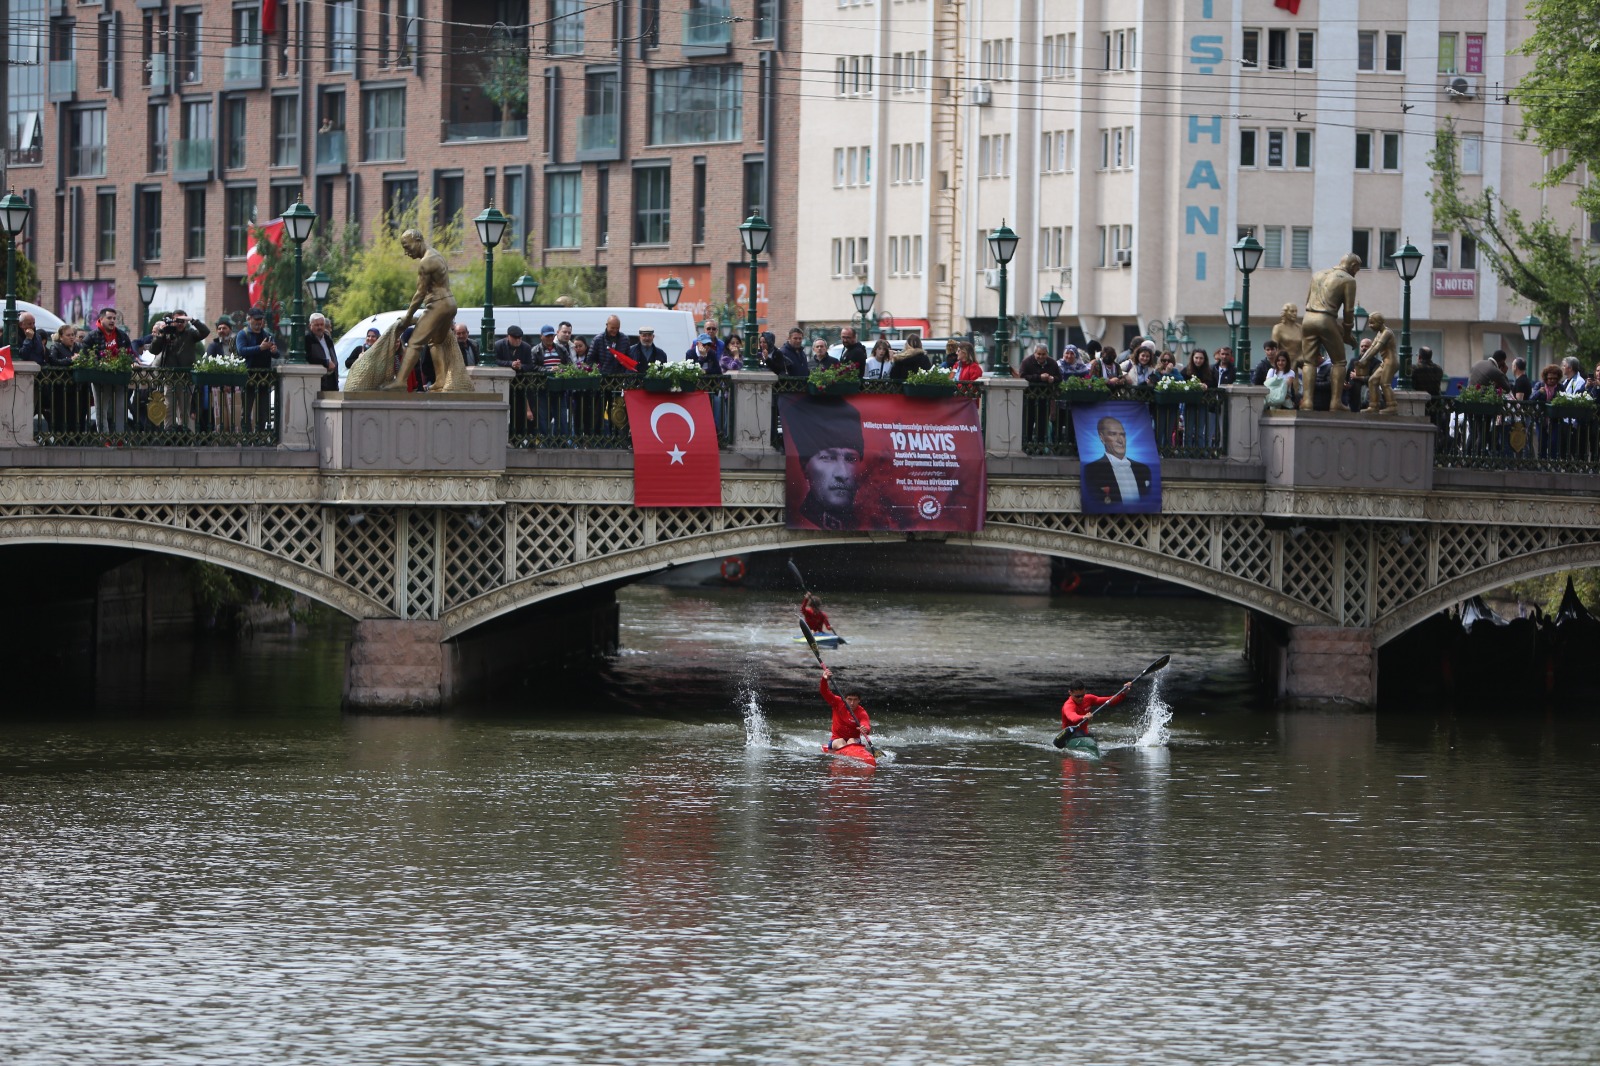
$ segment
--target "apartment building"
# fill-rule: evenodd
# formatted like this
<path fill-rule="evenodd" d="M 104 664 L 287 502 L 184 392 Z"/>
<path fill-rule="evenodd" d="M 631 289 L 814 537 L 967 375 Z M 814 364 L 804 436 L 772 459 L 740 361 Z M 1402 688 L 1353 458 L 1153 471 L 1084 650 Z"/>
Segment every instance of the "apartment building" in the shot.
<path fill-rule="evenodd" d="M 1114 342 L 1178 321 L 1208 350 L 1229 340 L 1221 309 L 1243 291 L 1230 246 L 1250 233 L 1267 249 L 1250 282 L 1255 350 L 1284 302 L 1303 303 L 1310 274 L 1354 250 L 1368 265 L 1358 280 L 1361 304 L 1400 323 L 1401 284 L 1389 258 L 1408 239 L 1427 255 L 1413 289 L 1413 340 L 1433 347 L 1453 375 L 1494 347 L 1522 347 L 1515 323 L 1529 312 L 1497 284 L 1464 234 L 1434 231 L 1428 161 L 1439 127 L 1455 124 L 1468 192 L 1491 186 L 1531 213 L 1544 204 L 1564 223 L 1592 235 L 1565 192 L 1533 188 L 1546 164 L 1539 150 L 1516 139 L 1520 116 L 1511 92 L 1529 62 L 1510 53 L 1531 31 L 1512 0 L 1327 0 L 1178 0 L 1165 6 L 1092 0 L 805 0 L 807 78 L 800 106 L 800 151 L 810 178 L 800 188 L 799 215 L 829 222 L 803 231 L 797 311 L 808 322 L 843 323 L 852 311 L 850 292 L 865 281 L 878 292 L 877 311 L 936 334 L 995 330 L 998 274 L 984 237 L 1004 221 L 1022 238 L 1008 272 L 1008 313 L 1040 321 L 1040 298 L 1053 290 L 1065 298 L 1055 334 Z"/>
<path fill-rule="evenodd" d="M 22 245 L 40 269 L 43 302 L 63 310 L 109 301 L 132 313 L 141 275 L 160 283 L 157 305 L 213 314 L 246 306 L 245 263 L 252 222 L 274 218 L 301 196 L 324 222 L 381 225 L 385 211 L 430 193 L 444 218 L 471 218 L 492 202 L 514 220 L 504 246 L 525 249 L 534 265 L 604 268 L 611 304 L 655 304 L 660 278 L 675 274 L 685 286 L 680 306 L 702 312 L 714 304 L 746 304 L 749 273 L 737 226 L 753 212 L 773 225 L 770 253 L 758 279 L 757 310 L 763 321 L 792 322 L 796 225 L 795 100 L 776 91 L 779 71 L 798 44 L 798 27 L 785 26 L 781 0 L 714 0 L 669 6 L 657 0 L 624 0 L 602 5 L 566 0 L 353 0 L 283 0 L 265 31 L 260 2 L 145 0 L 12 0 L 9 18 L 7 181 L 36 207 Z M 458 268 L 471 270 L 483 256 L 469 223 Z"/>

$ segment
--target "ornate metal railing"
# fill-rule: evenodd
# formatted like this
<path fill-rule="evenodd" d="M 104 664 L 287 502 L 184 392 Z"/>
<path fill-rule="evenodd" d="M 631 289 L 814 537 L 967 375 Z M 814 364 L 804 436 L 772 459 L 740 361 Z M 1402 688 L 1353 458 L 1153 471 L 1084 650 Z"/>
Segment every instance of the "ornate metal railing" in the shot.
<path fill-rule="evenodd" d="M 1226 390 L 1214 389 L 1178 397 L 1158 395 L 1151 387 L 1111 389 L 1107 398 L 1149 403 L 1159 452 L 1164 458 L 1213 459 L 1226 458 L 1229 418 Z M 1074 427 L 1074 418 L 1098 418 L 1097 407 L 1069 402 L 1056 385 L 1033 385 L 1024 394 L 1023 447 L 1028 454 L 1077 457 L 1078 450 Z"/>
<path fill-rule="evenodd" d="M 43 367 L 34 380 L 34 437 L 40 446 L 193 446 L 274 447 L 279 441 L 280 382 L 274 369 L 251 370 L 237 383 L 218 386 L 203 376 L 198 382 L 188 369 L 138 367 L 123 376 L 102 371 L 86 375 L 65 367 Z"/>
<path fill-rule="evenodd" d="M 605 375 L 590 379 L 579 385 L 540 373 L 519 373 L 513 380 L 509 400 L 509 444 L 516 449 L 588 448 L 632 450 L 632 440 L 623 393 L 628 389 L 641 387 L 643 375 Z M 700 390 L 709 394 L 720 447 L 727 448 L 732 440 L 733 397 L 730 378 L 720 376 L 702 377 Z"/>
<path fill-rule="evenodd" d="M 1435 466 L 1453 468 L 1500 469 L 1600 474 L 1600 421 L 1594 408 L 1562 408 L 1534 402 L 1510 401 L 1498 405 L 1467 402 L 1451 397 L 1431 399 L 1426 410 L 1436 429 Z"/>

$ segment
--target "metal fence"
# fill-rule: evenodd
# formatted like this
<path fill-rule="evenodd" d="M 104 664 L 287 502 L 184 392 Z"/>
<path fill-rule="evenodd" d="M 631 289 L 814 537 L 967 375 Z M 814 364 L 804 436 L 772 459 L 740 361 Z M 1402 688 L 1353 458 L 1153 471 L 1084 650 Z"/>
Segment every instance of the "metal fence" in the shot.
<path fill-rule="evenodd" d="M 1464 402 L 1452 397 L 1431 399 L 1426 410 L 1436 429 L 1435 465 L 1440 467 L 1526 470 L 1600 474 L 1600 427 L 1595 410 L 1553 407 L 1547 403 L 1509 401 L 1499 405 Z"/>
<path fill-rule="evenodd" d="M 632 450 L 632 440 L 623 392 L 642 387 L 643 375 L 607 375 L 584 379 L 562 379 L 539 373 L 520 373 L 513 379 L 509 400 L 509 446 L 528 449 L 583 448 Z M 731 379 L 723 376 L 702 377 L 699 391 L 708 392 L 720 446 L 725 448 L 731 443 L 733 411 Z"/>
<path fill-rule="evenodd" d="M 1147 387 L 1110 390 L 1105 398 L 1149 403 L 1158 447 L 1163 458 L 1217 459 L 1226 458 L 1229 423 L 1227 395 L 1223 389 L 1209 389 L 1177 402 Z M 1057 385 L 1033 385 L 1024 392 L 1024 451 L 1029 455 L 1078 456 L 1074 419 L 1100 418 L 1097 405 L 1067 403 Z"/>
<path fill-rule="evenodd" d="M 250 370 L 238 384 L 214 385 L 196 381 L 187 368 L 136 368 L 124 376 L 101 372 L 84 374 L 65 367 L 45 367 L 35 376 L 34 437 L 41 446 L 216 446 L 273 447 L 279 442 L 280 392 L 278 374 L 272 369 Z"/>

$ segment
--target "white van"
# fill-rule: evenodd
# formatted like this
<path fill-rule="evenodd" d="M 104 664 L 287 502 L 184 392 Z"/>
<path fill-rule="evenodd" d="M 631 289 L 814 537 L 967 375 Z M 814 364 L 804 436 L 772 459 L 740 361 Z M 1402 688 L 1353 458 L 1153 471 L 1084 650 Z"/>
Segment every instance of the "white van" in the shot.
<path fill-rule="evenodd" d="M 556 326 L 563 321 L 572 322 L 574 336 L 589 340 L 604 331 L 607 318 L 614 314 L 620 319 L 622 331 L 635 339 L 640 328 L 654 328 L 655 342 L 672 359 L 681 358 L 689 349 L 698 333 L 698 325 L 690 311 L 627 307 L 497 307 L 493 311 L 497 339 L 503 338 L 513 323 L 523 330 L 527 342 L 537 348 L 541 328 L 546 324 Z M 345 359 L 363 344 L 368 329 L 375 328 L 382 332 L 404 316 L 404 309 L 374 314 L 356 324 L 337 340 L 336 353 L 343 376 Z M 459 308 L 455 322 L 466 326 L 476 342 L 481 332 L 482 306 Z"/>

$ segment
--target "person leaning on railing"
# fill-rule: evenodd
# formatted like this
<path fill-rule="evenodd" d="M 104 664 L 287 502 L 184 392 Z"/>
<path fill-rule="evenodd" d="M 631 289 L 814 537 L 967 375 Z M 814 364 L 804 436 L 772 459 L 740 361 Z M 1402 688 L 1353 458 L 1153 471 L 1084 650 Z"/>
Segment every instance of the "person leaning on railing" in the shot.
<path fill-rule="evenodd" d="M 1410 382 L 1413 389 L 1425 392 L 1436 398 L 1440 395 L 1443 381 L 1443 371 L 1433 360 L 1433 353 L 1431 347 L 1423 346 L 1417 349 L 1417 360 L 1410 373 Z"/>
<path fill-rule="evenodd" d="M 889 375 L 892 380 L 902 381 L 911 373 L 932 370 L 932 362 L 926 350 L 922 347 L 918 338 L 913 335 L 907 339 L 905 346 L 899 353 L 895 353 Z"/>
<path fill-rule="evenodd" d="M 56 380 L 44 387 L 40 394 L 40 411 L 52 433 L 78 432 L 84 429 L 84 416 L 88 409 L 88 387 L 63 380 Z M 68 373 L 78 341 L 79 329 L 69 321 L 61 325 L 45 348 L 42 367 L 57 370 L 63 379 Z"/>

